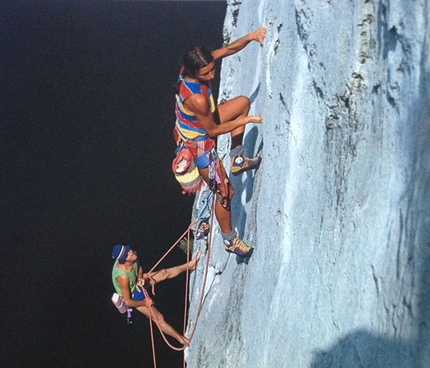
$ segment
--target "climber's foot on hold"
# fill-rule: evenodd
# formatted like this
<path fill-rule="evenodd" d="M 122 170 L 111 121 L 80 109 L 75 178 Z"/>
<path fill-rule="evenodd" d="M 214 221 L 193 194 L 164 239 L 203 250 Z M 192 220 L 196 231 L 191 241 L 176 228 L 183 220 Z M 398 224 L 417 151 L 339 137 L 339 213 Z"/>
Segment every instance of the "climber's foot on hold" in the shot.
<path fill-rule="evenodd" d="M 246 157 L 242 154 L 230 158 L 231 159 L 230 168 L 232 174 L 234 175 L 238 175 L 246 171 L 256 169 L 260 166 L 261 161 L 261 157 L 257 157 L 251 158 Z"/>
<path fill-rule="evenodd" d="M 255 249 L 248 246 L 240 239 L 236 236 L 232 240 L 228 240 L 224 239 L 223 244 L 224 242 L 224 248 L 225 248 L 227 252 L 233 253 L 237 255 L 242 258 L 250 257 L 254 250 Z"/>
<path fill-rule="evenodd" d="M 197 230 L 196 239 L 198 240 L 203 239 L 208 235 L 209 231 L 209 225 L 207 221 L 202 221 L 200 225 Z"/>

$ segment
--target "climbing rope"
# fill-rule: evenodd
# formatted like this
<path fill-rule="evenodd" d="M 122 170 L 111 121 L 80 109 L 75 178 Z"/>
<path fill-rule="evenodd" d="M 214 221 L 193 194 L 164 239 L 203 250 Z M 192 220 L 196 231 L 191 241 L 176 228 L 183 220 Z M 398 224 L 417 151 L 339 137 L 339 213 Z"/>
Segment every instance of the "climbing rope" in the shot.
<path fill-rule="evenodd" d="M 203 281 L 202 290 L 200 297 L 199 304 L 197 311 L 193 328 L 189 338 L 190 340 L 191 341 L 196 329 L 202 306 L 204 297 L 204 293 L 206 285 L 208 271 L 209 265 L 210 253 L 211 249 L 212 231 L 210 231 L 208 235 L 207 252 L 205 270 Z M 214 211 L 211 211 L 210 229 L 212 229 L 213 221 L 213 215 Z M 215 196 L 213 196 L 212 201 L 212 209 L 214 210 L 215 200 Z"/>
<path fill-rule="evenodd" d="M 183 336 L 185 336 L 186 328 L 187 313 L 188 307 L 188 296 L 189 290 L 188 286 L 189 282 L 189 270 L 188 265 L 187 267 L 186 276 L 186 280 L 184 298 L 184 309 L 183 330 Z M 187 266 L 190 258 L 190 244 L 191 240 L 190 236 L 190 232 L 188 232 L 187 237 L 187 250 L 186 254 L 187 254 Z M 186 366 L 185 358 L 184 356 L 183 363 L 183 367 L 185 368 Z M 191 339 L 189 339 L 190 343 Z"/>
<path fill-rule="evenodd" d="M 188 294 L 189 272 L 188 264 L 190 260 L 190 238 L 191 228 L 196 224 L 197 220 L 193 220 L 190 224 L 187 229 L 151 269 L 149 272 L 144 275 L 144 279 L 151 279 L 148 274 L 152 272 L 185 236 L 187 236 L 187 260 L 186 281 L 186 285 L 184 307 L 184 315 L 183 336 L 186 331 L 186 320 L 188 304 Z M 192 331 L 189 337 L 190 343 L 195 332 L 202 307 L 208 272 L 211 246 L 212 236 L 212 231 L 210 231 L 208 237 L 206 257 L 206 262 L 202 288 L 194 324 Z M 158 328 L 163 339 L 170 348 L 176 351 L 182 351 L 187 347 L 185 346 L 178 348 L 170 344 L 156 319 L 151 306 L 149 306 L 149 317 L 151 340 L 153 356 L 154 368 L 156 368 L 156 358 L 154 338 L 153 327 L 152 321 L 154 321 Z M 215 201 L 216 195 L 212 196 L 212 190 L 205 200 L 205 205 L 198 218 L 199 220 L 203 212 L 208 207 L 208 203 L 211 197 L 212 199 L 212 209 L 210 219 L 210 229 L 212 229 L 215 206 Z M 152 285 L 152 292 L 155 296 L 154 282 Z M 143 288 L 146 297 L 149 298 L 148 292 Z M 186 367 L 186 363 L 184 359 L 184 368 Z"/>
<path fill-rule="evenodd" d="M 195 220 L 193 220 L 186 230 L 181 236 L 171 247 L 160 259 L 152 268 L 148 273 L 151 273 L 161 262 L 174 248 L 184 237 L 187 233 L 189 233 L 192 227 L 193 226 L 194 226 L 197 221 Z"/>
<path fill-rule="evenodd" d="M 155 347 L 153 331 L 152 320 L 151 316 L 152 312 L 152 310 L 150 307 L 150 316 L 149 320 L 150 326 L 150 331 L 151 339 L 152 351 L 154 367 L 155 368 L 157 367 L 156 362 L 156 358 Z M 147 294 L 146 289 L 145 291 L 144 289 L 145 297 Z"/>
<path fill-rule="evenodd" d="M 186 234 L 189 242 L 190 238 L 190 232 L 192 228 L 196 222 L 196 220 L 193 220 L 187 229 L 175 243 L 171 247 L 160 259 L 152 268 L 146 275 L 152 272 L 161 262 L 174 248 L 184 237 Z M 167 345 L 174 350 L 181 351 L 185 349 L 185 347 L 177 348 L 170 344 L 165 336 L 154 315 L 151 306 L 149 306 L 150 316 L 149 321 L 150 319 L 151 339 L 153 342 L 152 320 L 152 316 L 162 336 Z M 152 292 L 155 296 L 154 284 L 152 286 Z M 145 297 L 149 297 L 147 292 L 144 288 Z M 187 265 L 189 258 L 189 249 L 187 255 Z M 188 265 L 187 267 L 187 275 L 189 272 Z"/>

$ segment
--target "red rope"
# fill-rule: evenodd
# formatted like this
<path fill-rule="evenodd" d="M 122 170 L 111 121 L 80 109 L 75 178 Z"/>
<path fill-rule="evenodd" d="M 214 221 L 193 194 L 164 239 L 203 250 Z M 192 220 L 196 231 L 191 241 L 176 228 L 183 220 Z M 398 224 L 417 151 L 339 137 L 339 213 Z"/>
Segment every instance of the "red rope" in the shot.
<path fill-rule="evenodd" d="M 172 349 L 178 351 L 182 351 L 186 348 L 184 346 L 180 348 L 175 347 L 171 344 L 170 344 L 161 328 L 158 323 L 154 315 L 152 310 L 152 306 L 149 306 L 151 331 L 151 338 L 153 338 L 152 333 L 152 317 L 159 330 L 161 335 L 168 346 Z M 188 236 L 188 243 L 190 240 L 190 231 L 192 227 L 196 222 L 196 220 L 193 220 L 187 229 L 175 243 L 171 247 L 160 259 L 152 268 L 149 272 L 150 273 L 157 267 L 166 256 L 170 253 L 183 237 L 187 234 Z M 187 259 L 187 264 L 189 259 L 189 243 L 188 244 Z M 147 292 L 144 288 L 145 297 L 149 297 Z M 187 274 L 188 274 L 189 270 L 187 265 Z M 153 287 L 153 294 L 155 295 Z M 155 354 L 154 356 L 154 362 L 155 360 Z M 183 313 L 186 314 L 186 311 Z"/>
<path fill-rule="evenodd" d="M 183 238 L 189 232 L 196 222 L 196 220 L 193 220 L 187 229 L 181 236 L 171 247 L 160 259 L 152 268 L 148 273 L 152 272 L 161 262 L 174 248 Z"/>
<path fill-rule="evenodd" d="M 156 368 L 157 367 L 156 360 L 155 345 L 154 341 L 153 326 L 152 327 L 151 308 L 150 310 L 150 319 L 149 317 L 150 329 L 151 340 L 152 348 L 153 358 L 154 368 Z M 143 289 L 145 294 L 146 295 L 147 295 L 146 290 Z"/>
<path fill-rule="evenodd" d="M 186 281 L 186 285 L 184 307 L 184 316 L 183 335 L 186 333 L 186 321 L 188 302 L 188 294 L 189 272 L 188 264 L 190 257 L 190 231 L 192 227 L 198 221 L 193 220 L 186 230 L 171 247 L 152 268 L 148 273 L 151 273 L 185 236 L 187 234 L 187 260 Z M 189 338 L 190 343 L 194 335 L 202 307 L 209 265 L 211 243 L 212 237 L 212 231 L 210 231 L 208 236 L 207 253 L 204 278 L 203 282 L 202 291 L 200 297 L 199 304 L 193 328 Z M 152 345 L 154 368 L 156 368 L 156 360 L 154 339 L 153 332 L 152 319 L 156 323 L 161 335 L 168 346 L 172 349 L 178 351 L 183 351 L 186 347 L 184 346 L 180 348 L 175 347 L 169 343 L 159 325 L 153 313 L 151 305 L 149 306 L 150 316 L 150 329 Z M 212 202 L 212 206 L 210 228 L 212 230 L 213 221 L 215 206 L 215 201 L 216 195 L 213 195 Z M 149 297 L 147 290 L 143 289 L 146 297 Z M 183 362 L 184 368 L 186 367 L 185 359 Z M 152 291 L 155 296 L 154 288 L 154 284 Z"/>
<path fill-rule="evenodd" d="M 187 243 L 187 261 L 186 278 L 186 282 L 184 298 L 184 310 L 183 331 L 183 336 L 185 336 L 186 328 L 187 313 L 188 307 L 188 294 L 189 274 L 189 269 L 188 264 L 190 257 L 190 232 L 188 232 Z M 186 363 L 185 358 L 184 356 L 183 363 L 183 368 L 186 368 Z M 197 269 L 197 264 L 196 267 Z"/>
<path fill-rule="evenodd" d="M 191 333 L 189 339 L 191 341 L 194 335 L 202 307 L 204 297 L 204 293 L 206 284 L 209 265 L 210 254 L 212 237 L 213 221 L 215 205 L 215 198 L 216 196 L 214 194 L 212 201 L 212 207 L 211 216 L 210 227 L 211 231 L 209 232 L 207 248 L 207 256 L 206 261 L 204 278 L 203 282 L 202 291 L 200 297 L 198 310 L 196 316 L 194 325 Z"/>
<path fill-rule="evenodd" d="M 153 356 L 154 368 L 156 368 L 156 358 L 154 338 L 152 321 L 154 320 L 164 340 L 168 346 L 174 350 L 179 351 L 183 351 L 185 348 L 185 346 L 179 348 L 172 346 L 166 338 L 164 333 L 158 323 L 153 313 L 151 305 L 149 307 L 149 318 L 151 339 Z M 187 264 L 188 264 L 189 260 L 190 248 L 190 231 L 192 227 L 196 222 L 196 220 L 193 220 L 187 229 L 175 243 L 171 247 L 160 259 L 152 268 L 148 273 L 151 273 L 161 262 L 174 248 L 183 238 L 187 234 L 188 243 L 187 246 Z M 186 318 L 186 312 L 187 304 L 185 304 L 184 313 L 184 332 L 185 334 Z M 188 286 L 188 280 L 189 270 L 188 265 L 187 265 L 186 275 L 187 280 L 186 281 Z M 143 288 L 144 293 L 145 297 L 149 298 L 147 291 Z M 187 300 L 188 287 L 186 286 L 185 300 Z M 153 284 L 152 288 L 152 292 L 155 296 L 154 286 Z M 145 279 L 151 279 L 148 275 Z"/>

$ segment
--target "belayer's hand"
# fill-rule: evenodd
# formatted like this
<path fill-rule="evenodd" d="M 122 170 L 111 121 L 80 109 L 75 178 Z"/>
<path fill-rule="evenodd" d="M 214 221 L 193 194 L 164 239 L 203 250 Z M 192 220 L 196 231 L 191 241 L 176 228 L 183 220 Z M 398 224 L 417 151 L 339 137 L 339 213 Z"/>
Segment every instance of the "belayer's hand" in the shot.
<path fill-rule="evenodd" d="M 154 306 L 152 305 L 154 304 L 152 299 L 148 297 L 147 296 L 144 300 L 145 302 L 145 306 L 148 307 Z"/>
<path fill-rule="evenodd" d="M 136 284 L 141 287 L 144 287 L 145 283 L 145 279 L 143 278 L 138 278 L 138 280 Z"/>
<path fill-rule="evenodd" d="M 255 31 L 251 32 L 250 35 L 251 36 L 253 40 L 257 41 L 262 45 L 263 45 L 267 30 L 265 27 L 261 27 Z"/>

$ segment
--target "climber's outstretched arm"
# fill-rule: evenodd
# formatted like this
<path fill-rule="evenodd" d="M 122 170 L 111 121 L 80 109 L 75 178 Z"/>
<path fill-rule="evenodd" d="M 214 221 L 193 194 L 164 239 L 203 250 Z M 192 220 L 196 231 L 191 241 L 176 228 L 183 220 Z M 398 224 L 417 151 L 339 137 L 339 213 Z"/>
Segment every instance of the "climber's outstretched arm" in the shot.
<path fill-rule="evenodd" d="M 262 45 L 267 31 L 265 27 L 261 27 L 255 31 L 248 33 L 247 35 L 240 38 L 228 45 L 222 48 L 213 51 L 212 54 L 215 60 L 220 59 L 225 57 L 236 53 L 246 47 L 249 43 L 253 41 L 258 41 Z"/>

